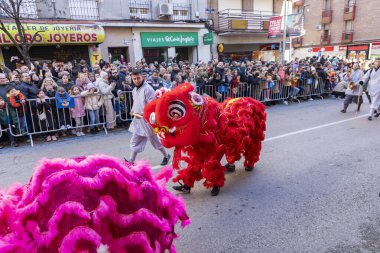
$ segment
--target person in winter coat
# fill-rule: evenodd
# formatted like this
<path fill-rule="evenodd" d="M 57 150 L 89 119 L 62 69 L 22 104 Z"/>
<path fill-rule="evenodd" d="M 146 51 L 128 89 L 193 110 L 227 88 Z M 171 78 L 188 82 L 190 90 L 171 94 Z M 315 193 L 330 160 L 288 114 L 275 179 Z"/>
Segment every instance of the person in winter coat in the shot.
<path fill-rule="evenodd" d="M 85 107 L 88 113 L 90 120 L 90 130 L 92 134 L 94 134 L 99 131 L 97 127 L 95 126 L 100 124 L 99 114 L 99 110 L 101 106 L 102 106 L 104 101 L 102 96 L 99 94 L 99 90 L 97 89 L 93 83 L 88 83 L 85 91 L 81 92 L 81 95 L 85 97 Z"/>
<path fill-rule="evenodd" d="M 58 87 L 58 89 L 55 95 L 56 102 L 57 106 L 58 114 L 59 128 L 64 129 L 68 129 L 72 127 L 70 113 L 70 106 L 71 98 L 69 94 L 70 93 L 67 93 L 63 87 Z"/>
<path fill-rule="evenodd" d="M 115 88 L 116 84 L 117 83 L 113 82 L 109 84 L 108 78 L 108 73 L 102 71 L 100 74 L 100 78 L 97 81 L 97 86 L 104 100 L 103 106 L 104 106 L 106 117 L 106 125 L 107 129 L 114 129 L 114 128 L 116 124 L 116 118 L 115 111 L 113 105 L 113 101 L 114 96 L 112 92 Z"/>
<path fill-rule="evenodd" d="M 25 107 L 26 101 L 25 96 L 18 90 L 15 88 L 10 88 L 8 91 L 7 96 L 11 107 L 15 109 L 16 111 L 17 116 L 19 120 L 19 125 L 16 132 L 19 134 L 19 133 L 24 134 L 27 132 L 25 114 L 26 116 L 26 105 Z"/>
<path fill-rule="evenodd" d="M 83 136 L 86 134 L 84 134 L 82 126 L 84 125 L 84 117 L 86 114 L 85 110 L 84 99 L 81 95 L 81 91 L 79 86 L 73 86 L 70 92 L 73 97 L 74 95 L 74 107 L 70 109 L 71 116 L 75 121 L 77 129 L 76 130 L 76 135 L 79 136 Z"/>
<path fill-rule="evenodd" d="M 74 85 L 70 80 L 70 78 L 69 74 L 65 73 L 67 74 L 63 74 L 60 80 L 57 81 L 57 85 L 60 87 L 63 87 L 68 93 L 69 91 Z"/>
<path fill-rule="evenodd" d="M 6 106 L 6 102 L 4 98 L 0 96 L 0 128 L 4 130 L 5 129 L 7 129 L 7 134 L 9 143 L 10 142 L 11 147 L 17 147 L 18 145 L 15 139 L 11 133 L 11 130 L 14 134 L 15 133 L 17 124 L 18 126 L 18 120 L 16 111 L 12 108 L 8 106 L 8 112 Z M 0 143 L 0 149 L 4 148 L 3 147 Z M 9 118 L 9 123 L 8 121 Z"/>
<path fill-rule="evenodd" d="M 56 126 L 56 122 L 54 122 L 54 119 L 51 105 L 47 99 L 48 98 L 45 94 L 43 90 L 40 90 L 37 95 L 36 104 L 37 114 L 39 122 L 38 124 L 39 126 L 41 131 L 46 131 L 46 141 L 48 142 L 53 141 L 57 141 L 57 138 L 52 132 Z"/>

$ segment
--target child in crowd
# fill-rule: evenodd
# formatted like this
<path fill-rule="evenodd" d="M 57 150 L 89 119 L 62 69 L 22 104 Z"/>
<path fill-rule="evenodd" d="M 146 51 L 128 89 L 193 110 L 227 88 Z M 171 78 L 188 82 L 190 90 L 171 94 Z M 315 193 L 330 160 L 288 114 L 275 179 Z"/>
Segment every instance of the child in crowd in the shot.
<path fill-rule="evenodd" d="M 71 99 L 70 95 L 67 93 L 63 87 L 58 87 L 55 97 L 57 106 L 58 114 L 59 128 L 63 129 L 67 129 L 71 128 L 71 125 L 70 110 L 71 104 L 70 106 Z"/>
<path fill-rule="evenodd" d="M 18 125 L 18 121 L 17 114 L 15 110 L 16 109 L 10 108 L 8 106 L 8 111 L 7 113 L 6 107 L 6 103 L 3 97 L 0 96 L 0 131 L 5 129 L 8 128 L 8 124 L 10 124 L 11 129 L 13 133 L 15 133 L 16 125 Z M 14 139 L 14 138 L 9 129 L 7 131 L 8 139 L 11 145 L 15 147 L 18 146 Z M 0 145 L 0 149 L 4 148 L 2 147 L 4 146 Z M 10 122 L 8 123 L 8 117 L 9 115 L 9 120 Z"/>
<path fill-rule="evenodd" d="M 88 113 L 90 120 L 90 131 L 93 135 L 94 134 L 99 131 L 97 127 L 94 125 L 99 125 L 100 123 L 99 114 L 99 110 L 101 106 L 102 106 L 104 101 L 102 96 L 99 93 L 99 91 L 92 82 L 86 85 L 86 90 L 82 92 L 81 93 L 82 96 L 85 96 L 85 107 Z"/>
<path fill-rule="evenodd" d="M 37 116 L 38 116 L 40 130 L 43 131 L 47 132 L 46 137 L 46 141 L 48 142 L 53 141 L 57 141 L 57 137 L 51 132 L 55 129 L 56 123 L 54 120 L 51 104 L 47 101 L 48 97 L 45 94 L 43 90 L 39 90 L 37 94 L 36 105 Z"/>
<path fill-rule="evenodd" d="M 81 90 L 79 86 L 73 86 L 70 92 L 73 97 L 74 95 L 74 107 L 70 109 L 71 116 L 75 121 L 77 129 L 76 130 L 76 135 L 79 136 L 83 136 L 85 135 L 83 131 L 84 119 L 85 114 L 86 116 L 85 110 L 84 99 L 81 95 Z"/>
<path fill-rule="evenodd" d="M 19 120 L 19 125 L 17 129 L 17 134 L 21 133 L 22 134 L 26 134 L 27 130 L 25 112 L 25 107 L 26 101 L 24 96 L 20 91 L 13 87 L 8 90 L 7 95 L 10 104 L 12 108 L 16 109 L 16 113 Z"/>

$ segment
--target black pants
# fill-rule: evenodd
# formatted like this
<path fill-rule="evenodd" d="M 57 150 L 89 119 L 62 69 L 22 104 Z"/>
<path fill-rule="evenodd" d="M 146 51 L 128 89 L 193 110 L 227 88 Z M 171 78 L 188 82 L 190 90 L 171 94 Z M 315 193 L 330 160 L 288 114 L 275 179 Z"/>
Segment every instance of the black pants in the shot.
<path fill-rule="evenodd" d="M 344 110 L 346 110 L 348 108 L 349 104 L 353 103 L 352 102 L 356 104 L 358 103 L 358 96 L 356 95 L 357 96 L 351 95 L 346 95 L 344 102 Z M 362 103 L 363 103 L 363 99 L 362 96 L 360 96 L 358 108 L 359 111 Z"/>

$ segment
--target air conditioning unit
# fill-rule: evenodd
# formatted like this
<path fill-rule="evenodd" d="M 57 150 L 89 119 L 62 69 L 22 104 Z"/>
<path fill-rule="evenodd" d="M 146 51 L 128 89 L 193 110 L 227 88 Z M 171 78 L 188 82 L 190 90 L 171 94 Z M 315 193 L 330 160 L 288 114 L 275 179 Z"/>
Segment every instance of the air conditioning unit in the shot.
<path fill-rule="evenodd" d="M 316 25 L 315 28 L 317 30 L 322 30 L 322 25 Z"/>
<path fill-rule="evenodd" d="M 169 3 L 163 3 L 159 4 L 159 12 L 160 16 L 168 16 L 173 15 L 173 4 Z"/>

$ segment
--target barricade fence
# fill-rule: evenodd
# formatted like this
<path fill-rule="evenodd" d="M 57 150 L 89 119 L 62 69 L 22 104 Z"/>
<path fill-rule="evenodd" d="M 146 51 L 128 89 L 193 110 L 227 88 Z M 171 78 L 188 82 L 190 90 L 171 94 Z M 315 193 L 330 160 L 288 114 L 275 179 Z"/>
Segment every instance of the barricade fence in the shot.
<path fill-rule="evenodd" d="M 19 102 L 15 105 L 7 103 L 6 108 L 6 112 L 8 120 L 7 125 L 7 129 L 13 137 L 29 137 L 33 147 L 33 135 L 47 136 L 58 135 L 66 135 L 67 132 L 74 131 L 77 136 L 84 135 L 84 127 L 91 132 L 97 132 L 103 129 L 107 135 L 107 129 L 112 129 L 116 124 L 116 108 L 115 104 L 116 100 L 112 95 L 88 95 L 86 96 L 72 96 L 70 101 L 65 101 L 60 104 L 55 98 L 35 99 L 26 100 L 25 103 Z M 2 132 L 5 130 L 0 128 Z"/>
<path fill-rule="evenodd" d="M 19 107 L 11 106 L 8 102 L 5 108 L 6 112 L 7 122 L 0 122 L 0 137 L 8 131 L 14 137 L 30 137 L 31 145 L 33 145 L 33 135 L 47 136 L 52 135 L 64 135 L 68 131 L 75 131 L 78 136 L 83 135 L 85 129 L 91 131 L 98 131 L 100 127 L 107 135 L 107 129 L 113 129 L 117 122 L 124 122 L 131 121 L 132 117 L 130 114 L 133 102 L 132 91 L 119 91 L 117 97 L 106 95 L 93 95 L 72 97 L 72 101 L 67 105 L 59 104 L 55 98 L 36 99 L 28 100 L 24 103 L 19 103 Z M 293 100 L 299 101 L 300 98 L 309 99 L 313 97 L 323 98 L 322 95 L 330 93 L 333 88 L 328 85 L 321 78 L 309 80 L 298 80 L 287 85 L 277 81 L 269 82 L 264 80 L 257 84 L 240 83 L 239 85 L 233 87 L 225 85 L 214 86 L 212 85 L 206 85 L 202 87 L 195 87 L 198 93 L 212 97 L 221 103 L 225 98 L 251 97 L 261 102 Z M 84 111 L 79 109 L 78 104 L 82 104 L 85 109 Z M 82 101 L 76 101 L 76 99 L 82 99 Z"/>

